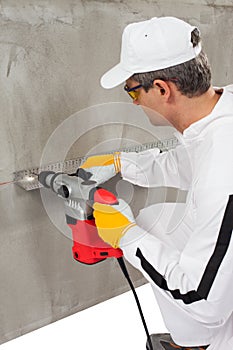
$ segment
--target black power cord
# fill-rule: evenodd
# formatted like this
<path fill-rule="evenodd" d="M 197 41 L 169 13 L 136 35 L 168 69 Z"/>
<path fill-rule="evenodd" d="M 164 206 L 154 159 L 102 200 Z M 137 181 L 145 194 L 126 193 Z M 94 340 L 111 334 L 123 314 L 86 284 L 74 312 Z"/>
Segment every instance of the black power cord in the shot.
<path fill-rule="evenodd" d="M 138 297 L 132 282 L 131 280 L 125 264 L 123 257 L 119 257 L 121 258 L 117 258 L 117 260 L 123 273 L 129 284 L 135 298 L 136 303 L 140 314 L 141 318 L 146 334 L 148 343 L 147 344 L 147 350 L 153 350 L 153 346 L 152 343 L 147 326 L 142 310 Z"/>

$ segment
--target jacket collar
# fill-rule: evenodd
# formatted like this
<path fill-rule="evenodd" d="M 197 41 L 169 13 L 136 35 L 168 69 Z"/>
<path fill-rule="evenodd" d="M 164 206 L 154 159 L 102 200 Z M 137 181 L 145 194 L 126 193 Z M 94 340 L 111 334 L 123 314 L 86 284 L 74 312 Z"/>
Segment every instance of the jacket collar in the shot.
<path fill-rule="evenodd" d="M 182 143 L 191 139 L 201 136 L 202 132 L 211 124 L 217 120 L 221 119 L 224 117 L 230 118 L 229 117 L 233 118 L 233 85 L 229 85 L 222 88 L 215 88 L 215 90 L 222 90 L 222 94 L 211 113 L 205 117 L 192 124 L 186 129 L 184 130 L 183 134 L 177 131 L 174 134 Z"/>

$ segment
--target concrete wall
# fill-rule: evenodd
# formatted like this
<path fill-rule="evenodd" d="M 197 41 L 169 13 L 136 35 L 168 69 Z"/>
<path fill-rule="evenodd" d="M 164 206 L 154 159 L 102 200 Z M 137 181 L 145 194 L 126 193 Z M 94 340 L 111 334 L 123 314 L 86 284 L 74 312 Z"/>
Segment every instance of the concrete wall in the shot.
<path fill-rule="evenodd" d="M 83 156 L 88 152 L 95 153 L 97 143 L 109 141 L 101 148 L 105 149 L 123 145 L 119 138 L 123 138 L 128 146 L 132 140 L 136 142 L 145 142 L 160 137 L 160 131 L 156 131 L 155 136 L 132 125 L 135 117 L 133 110 L 128 116 L 128 97 L 122 92 L 122 86 L 112 90 L 103 90 L 99 85 L 99 78 L 108 68 L 118 62 L 121 33 L 126 24 L 156 16 L 170 15 L 177 16 L 199 26 L 201 30 L 205 47 L 213 67 L 213 83 L 218 86 L 231 83 L 233 74 L 232 58 L 233 50 L 232 40 L 233 28 L 233 0 L 197 0 L 159 1 L 149 0 L 95 1 L 61 0 L 57 1 L 1 0 L 0 5 L 0 104 L 1 108 L 0 149 L 0 182 L 12 180 L 14 171 L 39 166 L 43 150 L 48 139 L 55 129 L 70 116 L 76 114 L 77 129 L 69 130 L 73 138 L 79 127 L 86 127 L 75 144 L 68 150 L 69 156 Z M 49 218 L 42 204 L 39 191 L 27 192 L 16 186 L 0 186 L 0 217 L 1 223 L 0 242 L 0 343 L 1 343 L 125 291 L 127 286 L 114 260 L 107 261 L 93 267 L 78 264 L 71 258 L 71 241 L 59 232 Z M 118 104 L 112 102 L 121 102 L 125 109 L 126 117 L 132 121 L 130 126 L 124 127 L 121 114 L 119 125 L 106 125 L 109 116 L 119 115 Z M 136 189 L 132 201 L 132 205 L 136 213 L 145 203 L 146 191 Z M 94 107 L 104 103 L 111 107 L 107 114 L 105 107 L 95 116 L 101 116 L 101 125 L 91 128 L 92 116 L 99 107 Z M 130 271 L 137 286 L 144 281 L 139 273 L 132 269 Z M 157 202 L 167 197 L 166 190 L 161 189 L 154 197 Z M 53 161 L 59 160 L 57 150 L 62 147 L 62 140 L 59 140 Z M 169 197 L 175 199 L 175 193 L 169 191 Z M 87 113 L 77 112 L 90 108 Z"/>

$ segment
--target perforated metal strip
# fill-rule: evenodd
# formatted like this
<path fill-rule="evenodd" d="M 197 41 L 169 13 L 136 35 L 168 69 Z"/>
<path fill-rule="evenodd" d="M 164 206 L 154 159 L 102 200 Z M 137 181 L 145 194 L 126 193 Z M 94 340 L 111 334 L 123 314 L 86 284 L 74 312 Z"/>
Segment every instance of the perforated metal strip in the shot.
<path fill-rule="evenodd" d="M 30 169 L 18 171 L 14 173 L 14 182 L 19 186 L 28 191 L 40 188 L 43 186 L 39 183 L 37 178 L 39 173 L 42 171 L 49 171 L 69 173 L 74 173 L 86 158 L 87 157 L 81 157 L 76 159 L 66 160 L 63 162 L 59 162 L 42 166 L 43 167 L 35 167 Z M 153 142 L 121 149 L 111 151 L 106 153 L 111 153 L 116 151 L 125 152 L 141 152 L 149 149 L 158 148 L 162 151 L 166 151 L 176 147 L 179 141 L 175 138 L 166 140 Z"/>

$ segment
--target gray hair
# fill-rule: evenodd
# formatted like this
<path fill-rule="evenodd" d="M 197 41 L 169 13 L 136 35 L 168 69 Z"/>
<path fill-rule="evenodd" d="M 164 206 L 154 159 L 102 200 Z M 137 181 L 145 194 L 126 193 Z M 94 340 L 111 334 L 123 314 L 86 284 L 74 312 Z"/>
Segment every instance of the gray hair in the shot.
<path fill-rule="evenodd" d="M 211 71 L 206 54 L 202 50 L 199 55 L 193 59 L 178 65 L 171 67 L 163 69 L 150 72 L 142 73 L 137 73 L 130 77 L 137 82 L 142 85 L 146 92 L 153 87 L 153 82 L 157 79 L 165 81 L 172 81 L 176 86 L 179 91 L 184 95 L 188 97 L 200 96 L 208 90 L 211 85 Z M 200 38 L 198 29 L 194 29 L 191 36 L 191 40 L 193 47 L 197 46 L 201 39 Z"/>

